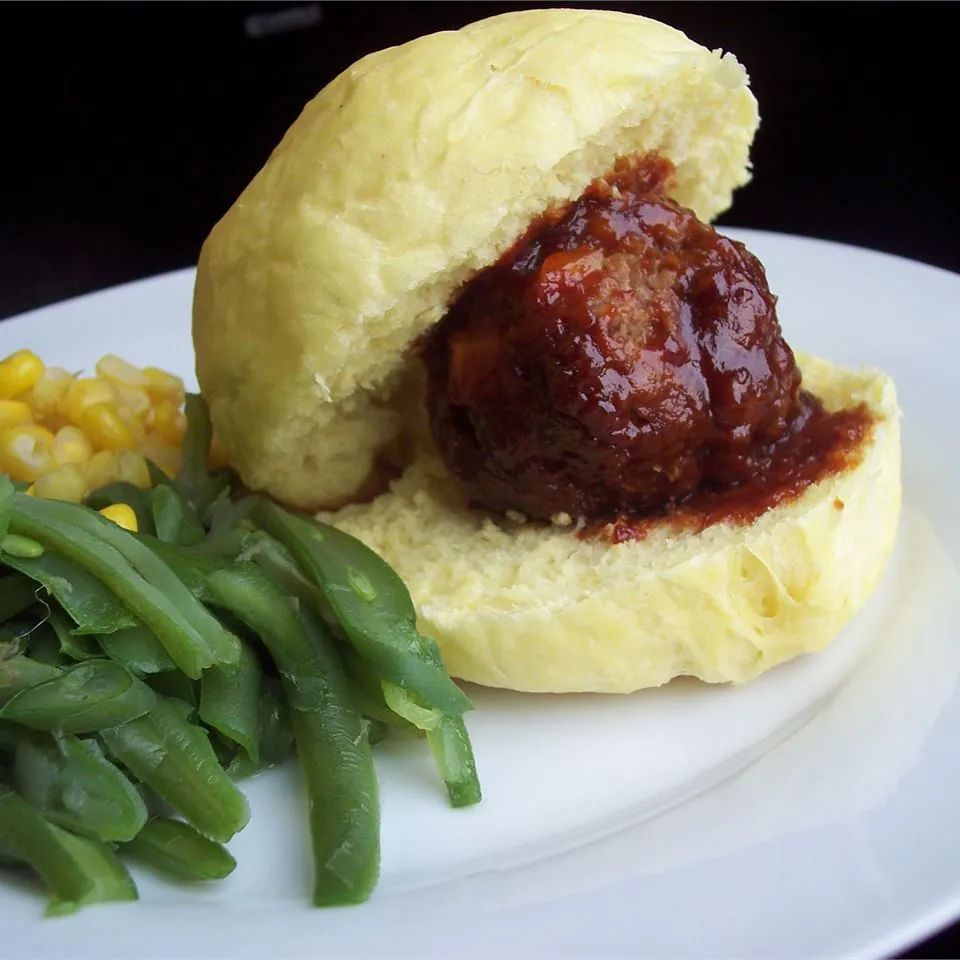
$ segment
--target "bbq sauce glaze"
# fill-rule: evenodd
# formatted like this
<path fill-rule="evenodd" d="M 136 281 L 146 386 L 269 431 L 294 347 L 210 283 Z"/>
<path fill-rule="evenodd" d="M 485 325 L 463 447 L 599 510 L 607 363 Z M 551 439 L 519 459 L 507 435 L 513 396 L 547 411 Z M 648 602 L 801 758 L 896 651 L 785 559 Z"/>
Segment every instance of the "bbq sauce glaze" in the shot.
<path fill-rule="evenodd" d="M 649 155 L 618 162 L 611 174 L 592 183 L 578 200 L 538 218 L 510 250 L 469 282 L 422 346 L 428 377 L 427 406 L 434 437 L 447 465 L 465 485 L 473 503 L 496 512 L 517 511 L 541 521 L 562 516 L 580 520 L 584 532 L 618 541 L 640 537 L 662 517 L 699 529 L 722 520 L 748 521 L 853 462 L 872 420 L 863 406 L 831 413 L 801 385 L 801 374 L 782 334 L 762 265 L 742 244 L 724 237 L 665 195 L 674 171 L 668 160 Z"/>

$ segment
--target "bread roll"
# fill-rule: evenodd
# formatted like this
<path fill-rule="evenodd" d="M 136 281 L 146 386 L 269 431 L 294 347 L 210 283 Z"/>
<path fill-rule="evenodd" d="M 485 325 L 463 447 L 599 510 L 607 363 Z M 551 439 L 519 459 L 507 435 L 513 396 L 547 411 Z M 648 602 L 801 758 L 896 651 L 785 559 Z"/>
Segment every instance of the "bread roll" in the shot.
<path fill-rule="evenodd" d="M 730 206 L 732 191 L 749 179 L 748 154 L 759 116 L 744 70 L 731 55 L 708 51 L 665 24 L 619 12 L 583 10 L 531 10 L 496 17 L 367 56 L 335 79 L 307 105 L 266 164 L 209 236 L 200 256 L 194 304 L 194 333 L 198 375 L 219 439 L 247 484 L 303 508 L 346 502 L 366 485 L 378 456 L 390 451 L 405 429 L 397 398 L 406 394 L 407 346 L 438 320 L 463 282 L 510 247 L 532 219 L 550 207 L 577 197 L 620 156 L 655 151 L 673 161 L 677 171 L 673 196 L 707 221 Z"/>
<path fill-rule="evenodd" d="M 665 522 L 644 539 L 612 545 L 603 540 L 578 538 L 567 527 L 512 523 L 466 507 L 461 489 L 438 459 L 425 453 L 388 492 L 369 504 L 346 507 L 330 519 L 383 555 L 407 583 L 417 606 L 422 630 L 439 641 L 450 674 L 486 685 L 536 692 L 626 692 L 662 684 L 678 675 L 690 675 L 708 682 L 743 682 L 796 655 L 823 649 L 862 605 L 878 581 L 893 544 L 900 507 L 899 415 L 893 381 L 879 371 L 851 372 L 814 358 L 799 356 L 805 383 L 831 411 L 864 402 L 876 419 L 859 452 L 859 463 L 808 488 L 798 500 L 767 511 L 754 524 L 717 524 L 699 533 L 679 532 Z"/>
<path fill-rule="evenodd" d="M 833 411 L 863 402 L 875 418 L 849 465 L 749 523 L 721 522 L 696 534 L 660 522 L 645 539 L 616 544 L 557 525 L 525 523 L 469 508 L 461 485 L 444 465 L 425 428 L 423 371 L 414 345 L 446 312 L 465 283 L 507 251 L 541 213 L 575 199 L 620 158 L 657 153 L 676 167 L 669 195 L 707 221 L 729 206 L 733 189 L 749 180 L 748 152 L 759 118 L 744 71 L 732 56 L 706 50 L 667 26 L 623 13 L 580 10 L 533 10 L 508 14 L 368 56 L 339 76 L 308 104 L 267 163 L 204 243 L 197 275 L 193 322 L 198 374 L 219 437 L 246 483 L 297 507 L 329 509 L 328 518 L 384 555 L 410 587 L 425 632 L 437 639 L 452 675 L 489 685 L 533 691 L 633 691 L 688 674 L 710 682 L 743 681 L 795 655 L 824 647 L 862 604 L 876 583 L 893 542 L 899 507 L 899 426 L 894 384 L 880 372 L 851 373 L 810 357 L 801 359 L 804 383 Z M 363 505 L 379 460 L 403 448 L 407 468 L 388 491 Z"/>

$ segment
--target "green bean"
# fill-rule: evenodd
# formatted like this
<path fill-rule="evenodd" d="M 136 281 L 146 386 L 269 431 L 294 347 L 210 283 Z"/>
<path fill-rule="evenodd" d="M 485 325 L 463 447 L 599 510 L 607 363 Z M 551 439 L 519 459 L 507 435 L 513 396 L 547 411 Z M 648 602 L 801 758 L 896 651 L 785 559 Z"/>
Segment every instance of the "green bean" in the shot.
<path fill-rule="evenodd" d="M 156 818 L 150 820 L 136 837 L 124 845 L 124 850 L 180 879 L 189 881 L 223 879 L 235 869 L 236 861 L 223 846 L 205 837 L 184 822 L 165 818 Z"/>
<path fill-rule="evenodd" d="M 188 545 L 198 542 L 204 538 L 205 532 L 193 511 L 187 507 L 175 487 L 168 485 L 161 485 L 154 488 L 151 494 L 151 506 L 154 525 L 158 539 L 168 543 Z"/>
<path fill-rule="evenodd" d="M 175 486 L 187 504 L 195 510 L 198 517 L 203 519 L 208 509 L 223 489 L 231 485 L 226 474 L 211 475 L 207 470 L 206 462 L 212 437 L 212 427 L 206 402 L 197 394 L 187 394 L 185 402 L 187 428 L 182 445 L 181 465 L 175 481 Z"/>
<path fill-rule="evenodd" d="M 308 611 L 298 616 L 290 600 L 256 567 L 247 565 L 221 569 L 209 576 L 209 583 L 223 604 L 261 636 L 277 666 L 291 710 L 290 715 L 307 792 L 315 872 L 314 903 L 319 906 L 362 902 L 369 897 L 379 872 L 379 798 L 372 753 L 359 712 L 355 708 L 346 675 L 335 654 L 332 642 Z"/>
<path fill-rule="evenodd" d="M 262 671 L 256 655 L 248 643 L 241 642 L 241 655 L 239 663 L 233 667 L 225 668 L 211 667 L 202 674 L 199 716 L 203 722 L 243 748 L 249 758 L 255 763 L 259 761 L 260 738 L 259 723 L 259 701 L 261 690 Z"/>
<path fill-rule="evenodd" d="M 50 824 L 50 829 L 63 847 L 81 869 L 91 886 L 90 892 L 78 903 L 56 904 L 51 913 L 60 914 L 73 912 L 77 907 L 94 903 L 121 901 L 134 901 L 138 899 L 138 893 L 133 879 L 108 845 L 95 839 L 76 835 L 54 824 Z"/>
<path fill-rule="evenodd" d="M 16 855 L 15 850 L 11 847 L 5 847 L 2 833 L 0 833 L 0 867 L 7 866 L 15 866 L 19 864 L 19 859 Z M 2 779 L 0 779 L 0 789 L 2 789 Z"/>
<path fill-rule="evenodd" d="M 162 485 L 173 485 L 173 479 L 151 459 L 145 458 L 146 465 L 147 465 L 151 488 Z"/>
<path fill-rule="evenodd" d="M 7 721 L 0 720 L 0 757 L 6 753 L 12 756 L 14 752 L 19 738 L 24 729 L 18 725 Z M 0 784 L 7 782 L 10 776 L 5 776 L 4 768 L 0 764 Z"/>
<path fill-rule="evenodd" d="M 27 863 L 38 872 L 50 888 L 54 902 L 68 903 L 80 901 L 90 890 L 91 886 L 76 863 L 62 847 L 47 820 L 9 787 L 0 783 L 0 851 L 10 860 Z M 53 901 L 48 912 L 53 912 Z"/>
<path fill-rule="evenodd" d="M 0 661 L 0 707 L 6 704 L 10 699 L 21 691 L 29 688 L 58 676 L 61 672 L 59 668 L 38 661 L 25 656 L 16 656 Z"/>
<path fill-rule="evenodd" d="M 315 869 L 314 903 L 318 906 L 359 902 L 368 898 L 378 878 L 380 848 L 379 825 L 379 794 L 367 726 L 353 705 L 346 677 L 336 657 L 332 642 L 320 623 L 309 611 L 301 610 L 301 620 L 315 649 L 319 652 L 327 687 L 315 710 L 292 710 L 291 716 L 310 807 Z"/>
<path fill-rule="evenodd" d="M 210 534 L 203 542 L 184 549 L 189 555 L 213 560 L 233 562 L 240 559 L 240 555 L 253 534 L 255 529 L 251 521 L 243 520 L 232 529 L 222 531 L 217 535 Z"/>
<path fill-rule="evenodd" d="M 105 634 L 134 625 L 136 621 L 129 610 L 118 597 L 94 576 L 77 563 L 52 551 L 46 551 L 41 558 L 32 559 L 6 557 L 3 562 L 35 581 L 48 591 L 77 625 L 77 634 Z"/>
<path fill-rule="evenodd" d="M 390 683 L 383 683 L 384 698 L 391 710 L 425 732 L 436 764 L 444 781 L 451 806 L 461 807 L 481 802 L 481 790 L 470 740 L 462 717 L 446 715 L 438 711 L 429 709 L 418 703 L 414 695 Z"/>
<path fill-rule="evenodd" d="M 444 715 L 439 725 L 427 733 L 427 738 L 437 766 L 445 783 L 451 807 L 462 807 L 479 803 L 482 798 L 471 742 L 462 717 Z"/>
<path fill-rule="evenodd" d="M 144 538 L 144 543 L 170 566 L 198 599 L 209 605 L 221 607 L 218 613 L 220 619 L 240 637 L 246 629 L 246 625 L 224 610 L 217 594 L 209 586 L 208 577 L 229 561 L 164 543 L 154 538 Z M 171 672 L 161 674 L 148 680 L 154 688 L 168 696 L 178 697 L 194 704 L 199 700 L 192 692 L 188 697 L 176 689 L 185 678 L 180 674 Z M 219 685 L 223 687 L 222 708 L 236 712 L 240 705 L 232 706 L 226 700 L 234 695 L 226 690 L 229 685 L 226 670 L 215 680 L 208 669 L 204 674 L 202 684 L 208 690 L 206 713 L 213 709 L 210 702 L 211 691 Z M 251 762 L 249 756 L 243 760 L 234 760 L 235 767 L 243 772 L 237 775 L 247 776 L 279 761 L 269 759 L 262 763 Z M 252 684 L 254 676 L 250 668 L 255 664 L 249 659 L 243 677 L 244 684 Z M 245 724 L 248 730 L 253 730 L 253 714 L 247 707 Z M 264 712 L 258 708 L 258 723 Z M 247 703 L 254 698 L 248 693 Z"/>
<path fill-rule="evenodd" d="M 108 660 L 88 660 L 71 667 L 55 677 L 19 692 L 0 709 L 0 717 L 36 729 L 62 733 L 79 733 L 96 731 L 128 722 L 144 715 L 156 702 L 156 694 L 120 665 Z"/>
<path fill-rule="evenodd" d="M 9 477 L 4 474 L 0 474 L 0 539 L 6 536 L 12 512 L 13 498 L 16 489 Z"/>
<path fill-rule="evenodd" d="M 62 670 L 72 665 L 70 660 L 63 656 L 60 643 L 56 633 L 48 621 L 44 620 L 37 624 L 25 623 L 16 628 L 21 631 L 21 639 L 26 641 L 26 653 L 34 660 L 52 667 Z M 16 623 L 12 621 L 7 626 L 12 626 Z"/>
<path fill-rule="evenodd" d="M 169 567 L 195 598 L 204 603 L 209 603 L 213 597 L 207 586 L 206 574 L 220 566 L 220 562 L 151 537 L 140 537 L 141 542 Z"/>
<path fill-rule="evenodd" d="M 208 511 L 208 520 L 211 538 L 221 538 L 235 531 L 244 525 L 255 503 L 254 498 L 249 496 L 242 497 L 235 500 L 231 498 L 229 488 L 224 488 L 210 507 Z"/>
<path fill-rule="evenodd" d="M 297 709 L 314 710 L 328 682 L 322 673 L 322 660 L 306 635 L 291 601 L 255 566 L 247 564 L 212 569 L 208 577 L 208 587 L 216 602 L 228 610 L 261 637 L 275 663 L 286 690 L 291 707 Z"/>
<path fill-rule="evenodd" d="M 195 715 L 199 700 L 199 682 L 192 680 L 179 671 L 171 670 L 145 676 L 144 680 L 155 692 L 164 697 L 184 704 L 188 709 L 186 715 L 191 718 Z"/>
<path fill-rule="evenodd" d="M 95 536 L 99 536 L 123 556 L 139 575 L 164 591 L 181 605 L 184 615 L 199 635 L 205 639 L 218 658 L 213 663 L 224 665 L 234 663 L 239 656 L 239 648 L 236 641 L 204 607 L 193 599 L 189 591 L 163 561 L 136 537 L 95 512 L 69 504 L 48 501 L 50 518 L 71 524 Z M 15 506 L 14 517 L 27 498 L 18 496 L 14 501 Z"/>
<path fill-rule="evenodd" d="M 366 732 L 366 738 L 373 748 L 387 738 L 390 729 L 392 725 L 382 721 L 364 716 L 363 724 Z"/>
<path fill-rule="evenodd" d="M 381 639 L 393 631 L 395 640 L 415 632 L 414 609 L 406 588 L 389 566 L 361 543 L 334 528 L 299 518 L 261 500 L 255 513 L 257 519 L 290 550 L 324 590 L 347 635 L 361 655 L 369 658 L 370 665 L 384 675 L 383 691 L 402 695 L 402 710 L 387 695 L 386 702 L 397 715 L 427 731 L 428 740 L 453 805 L 460 806 L 480 801 L 480 788 L 469 738 L 458 712 L 432 700 L 402 673 L 390 673 L 380 650 L 373 650 L 365 642 L 356 642 L 362 630 L 365 641 L 377 633 Z M 417 652 L 419 662 L 431 664 L 438 673 L 445 675 L 436 645 L 422 637 Z M 378 709 L 380 703 L 369 687 L 361 687 L 364 708 L 379 720 L 387 719 Z M 278 564 L 276 556 L 265 553 L 268 563 Z"/>
<path fill-rule="evenodd" d="M 102 657 L 102 651 L 95 637 L 87 635 L 76 635 L 72 633 L 70 626 L 57 610 L 51 610 L 48 620 L 56 635 L 60 646 L 61 653 L 67 658 L 77 661 Z"/>
<path fill-rule="evenodd" d="M 140 624 L 99 637 L 100 645 L 109 658 L 119 663 L 137 676 L 175 670 L 175 664 L 153 632 L 144 625 Z"/>
<path fill-rule="evenodd" d="M 185 413 L 187 427 L 182 446 L 181 466 L 175 482 L 182 491 L 194 490 L 203 485 L 208 476 L 206 464 L 212 438 L 212 426 L 209 414 L 209 409 L 204 399 L 196 394 L 188 394 L 185 399 Z"/>
<path fill-rule="evenodd" d="M 19 574 L 15 574 L 0 580 L 0 623 L 4 623 L 37 602 L 35 592 L 37 588 L 30 579 Z"/>
<path fill-rule="evenodd" d="M 124 725 L 102 731 L 101 735 L 112 755 L 203 834 L 225 843 L 248 822 L 249 810 L 245 798 L 236 788 L 220 765 L 204 731 L 187 720 L 174 702 L 160 698 L 149 714 Z"/>
<path fill-rule="evenodd" d="M 388 685 L 381 682 L 371 670 L 369 664 L 360 657 L 352 647 L 344 645 L 340 648 L 341 656 L 351 681 L 355 700 L 359 709 L 368 719 L 413 733 L 420 734 L 418 727 L 390 707 L 384 694 L 384 690 Z"/>
<path fill-rule="evenodd" d="M 77 833 L 108 841 L 125 841 L 135 837 L 146 821 L 146 809 L 140 794 L 120 770 L 105 757 L 96 741 L 67 736 L 59 737 L 23 730 L 18 738 L 13 769 L 14 784 L 20 795 L 54 822 Z"/>
<path fill-rule="evenodd" d="M 394 684 L 387 682 L 381 682 L 383 700 L 389 710 L 421 731 L 428 732 L 438 727 L 444 715 L 435 709 L 422 706 L 406 691 Z"/>
<path fill-rule="evenodd" d="M 117 481 L 105 485 L 90 493 L 85 500 L 86 505 L 95 510 L 99 510 L 116 503 L 124 503 L 131 507 L 136 515 L 138 530 L 145 533 L 151 533 L 154 529 L 153 517 L 150 506 L 150 494 L 133 484 L 125 481 Z"/>
<path fill-rule="evenodd" d="M 327 623 L 336 623 L 336 618 L 331 607 L 321 589 L 305 576 L 286 547 L 277 540 L 262 530 L 256 530 L 248 539 L 238 559 L 252 561 L 262 568 L 285 592 L 305 604 Z"/>
<path fill-rule="evenodd" d="M 284 702 L 278 681 L 272 677 L 263 677 L 263 686 L 258 705 L 258 722 L 260 734 L 260 747 L 258 761 L 253 761 L 248 756 L 241 754 L 235 757 L 227 768 L 228 774 L 235 779 L 251 777 L 285 760 L 289 755 L 293 747 L 293 733 L 290 725 L 289 714 Z"/>
<path fill-rule="evenodd" d="M 369 660 L 381 678 L 418 694 L 427 705 L 449 714 L 459 714 L 471 708 L 470 702 L 445 671 L 434 643 L 417 632 L 414 607 L 408 591 L 396 573 L 376 554 L 356 539 L 330 526 L 290 513 L 263 499 L 258 499 L 253 518 L 270 534 L 284 544 L 304 571 L 321 588 L 349 640 L 363 657 Z"/>
<path fill-rule="evenodd" d="M 78 837 L 50 823 L 12 790 L 0 785 L 0 848 L 15 859 L 29 864 L 41 877 L 52 895 L 47 910 L 48 915 L 61 915 L 73 912 L 83 905 L 100 902 L 137 899 L 136 889 L 129 875 L 106 845 L 90 839 Z"/>
<path fill-rule="evenodd" d="M 156 634 L 178 667 L 194 679 L 207 667 L 235 663 L 239 656 L 239 643 L 196 599 L 164 562 L 137 538 L 94 511 L 72 504 L 34 499 L 19 493 L 14 495 L 14 509 L 10 529 L 25 533 L 70 556 L 104 581 Z"/>
<path fill-rule="evenodd" d="M 331 723 L 326 710 L 323 716 L 302 710 L 291 710 L 291 719 L 307 793 L 314 866 L 313 904 L 319 907 L 359 903 L 369 899 L 378 879 L 380 852 L 379 827 L 379 797 L 372 760 L 365 759 L 372 751 L 361 722 L 346 724 Z M 358 790 L 358 773 L 364 781 Z M 348 781 L 354 781 L 350 787 L 343 788 Z"/>

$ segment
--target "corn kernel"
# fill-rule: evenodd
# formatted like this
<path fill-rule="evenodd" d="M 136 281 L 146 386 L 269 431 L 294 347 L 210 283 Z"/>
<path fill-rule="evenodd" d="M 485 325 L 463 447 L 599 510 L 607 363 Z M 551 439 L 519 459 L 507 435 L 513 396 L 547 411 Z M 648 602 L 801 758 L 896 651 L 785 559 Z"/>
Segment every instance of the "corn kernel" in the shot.
<path fill-rule="evenodd" d="M 32 411 L 28 403 L 17 400 L 0 400 L 0 429 L 15 426 L 24 423 L 28 423 L 32 421 L 33 417 Z"/>
<path fill-rule="evenodd" d="M 143 426 L 127 408 L 117 408 L 117 414 L 121 421 L 129 430 L 131 439 L 125 448 L 134 449 L 139 449 L 145 437 L 145 430 Z"/>
<path fill-rule="evenodd" d="M 122 385 L 134 387 L 142 387 L 146 385 L 147 380 L 143 373 L 135 366 L 115 355 L 107 354 L 100 359 L 96 366 L 97 373 L 102 377 L 113 382 L 117 385 Z"/>
<path fill-rule="evenodd" d="M 85 408 L 80 416 L 79 425 L 95 447 L 102 449 L 120 450 L 130 448 L 134 442 L 134 436 L 130 428 L 121 418 L 111 403 L 96 403 Z"/>
<path fill-rule="evenodd" d="M 126 503 L 114 503 L 100 510 L 99 513 L 119 526 L 126 530 L 133 532 L 137 532 L 139 528 L 136 514 L 132 508 Z"/>
<path fill-rule="evenodd" d="M 146 381 L 146 389 L 152 401 L 156 403 L 162 400 L 169 400 L 178 405 L 183 402 L 185 391 L 183 380 L 167 372 L 154 367 L 146 367 L 141 371 Z"/>
<path fill-rule="evenodd" d="M 37 416 L 45 419 L 56 415 L 61 401 L 74 378 L 69 372 L 60 367 L 48 367 L 34 385 L 30 397 L 30 402 Z"/>
<path fill-rule="evenodd" d="M 118 468 L 118 479 L 132 484 L 142 489 L 148 489 L 152 486 L 148 468 L 143 455 L 133 450 L 123 450 L 117 454 Z"/>
<path fill-rule="evenodd" d="M 33 495 L 40 498 L 66 501 L 76 503 L 82 502 L 87 492 L 87 481 L 82 470 L 76 464 L 66 464 L 47 472 L 38 478 L 32 486 Z"/>
<path fill-rule="evenodd" d="M 104 355 L 96 365 L 97 376 L 76 377 L 62 367 L 46 367 L 31 351 L 21 350 L 0 361 L 0 469 L 15 478 L 32 484 L 28 492 L 40 497 L 77 500 L 89 491 L 121 479 L 148 490 L 151 485 L 147 457 L 169 476 L 175 476 L 180 467 L 186 420 L 182 407 L 185 395 L 183 380 L 154 366 L 141 369 L 113 354 Z M 226 462 L 225 453 L 214 438 L 208 463 L 216 467 Z"/>
<path fill-rule="evenodd" d="M 119 473 L 118 455 L 112 450 L 103 450 L 96 453 L 84 464 L 83 468 L 87 481 L 89 490 L 93 491 L 117 480 Z"/>
<path fill-rule="evenodd" d="M 169 477 L 174 478 L 179 471 L 181 462 L 181 451 L 179 445 L 171 445 L 165 442 L 154 433 L 149 433 L 141 446 L 141 451 L 145 457 L 154 463 Z"/>
<path fill-rule="evenodd" d="M 0 398 L 11 398 L 33 387 L 44 371 L 44 366 L 42 362 L 31 350 L 18 350 L 0 362 Z"/>
<path fill-rule="evenodd" d="M 53 434 L 42 426 L 23 424 L 8 428 L 0 433 L 0 472 L 5 472 L 15 481 L 35 481 L 52 466 L 52 452 Z"/>
<path fill-rule="evenodd" d="M 90 459 L 94 452 L 92 444 L 82 430 L 75 426 L 67 425 L 58 430 L 53 441 L 52 454 L 54 464 L 58 466 L 82 463 Z"/>
<path fill-rule="evenodd" d="M 186 427 L 185 415 L 171 401 L 160 401 L 154 409 L 152 426 L 157 435 L 165 442 L 172 445 L 178 445 L 182 442 Z"/>
<path fill-rule="evenodd" d="M 80 378 L 70 384 L 59 406 L 59 411 L 74 424 L 82 427 L 81 419 L 85 411 L 90 407 L 95 405 L 115 403 L 116 395 L 114 389 L 107 381 L 92 378 Z"/>
<path fill-rule="evenodd" d="M 145 390 L 138 387 L 127 386 L 120 384 L 115 384 L 118 412 L 129 422 L 136 422 L 142 424 L 147 420 L 152 411 L 151 401 Z"/>

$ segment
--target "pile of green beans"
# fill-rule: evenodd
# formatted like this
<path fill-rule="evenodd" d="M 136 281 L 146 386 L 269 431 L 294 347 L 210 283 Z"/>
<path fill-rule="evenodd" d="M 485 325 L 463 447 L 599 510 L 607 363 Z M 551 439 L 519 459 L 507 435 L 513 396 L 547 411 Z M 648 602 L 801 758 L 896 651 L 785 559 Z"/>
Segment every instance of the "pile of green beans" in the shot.
<path fill-rule="evenodd" d="M 84 506 L 32 498 L 0 474 L 0 867 L 32 870 L 49 890 L 48 914 L 65 914 L 91 903 L 137 899 L 137 890 L 124 862 L 128 855 L 183 881 L 223 879 L 236 865 L 225 845 L 249 820 L 248 804 L 235 783 L 298 754 L 306 794 L 315 871 L 313 902 L 319 906 L 360 903 L 370 896 L 379 874 L 379 792 L 371 747 L 390 732 L 426 739 L 453 807 L 479 802 L 480 788 L 463 715 L 472 705 L 446 672 L 435 644 L 417 632 L 414 607 L 405 585 L 380 557 L 340 530 L 243 492 L 230 471 L 206 472 L 210 420 L 200 397 L 190 397 L 182 470 L 174 482 L 155 470 L 150 492 L 117 483 L 93 493 Z M 98 513 L 99 507 L 126 502 L 138 517 L 139 533 L 130 533 Z"/>

